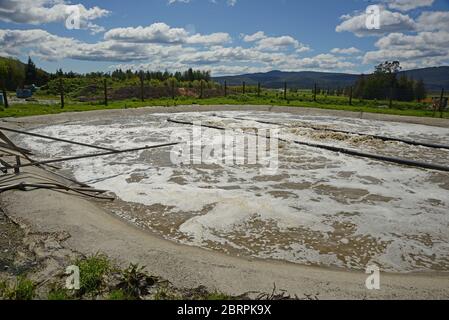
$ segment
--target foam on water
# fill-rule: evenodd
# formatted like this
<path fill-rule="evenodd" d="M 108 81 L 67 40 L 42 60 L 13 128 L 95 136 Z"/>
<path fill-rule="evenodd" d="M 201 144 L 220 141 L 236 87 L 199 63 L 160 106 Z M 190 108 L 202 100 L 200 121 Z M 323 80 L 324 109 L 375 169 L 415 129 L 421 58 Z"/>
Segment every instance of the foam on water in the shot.
<path fill-rule="evenodd" d="M 313 148 L 281 143 L 279 171 L 274 175 L 261 175 L 260 166 L 215 164 L 211 165 L 173 165 L 170 161 L 170 148 L 73 161 L 64 165 L 78 179 L 98 188 L 110 190 L 130 206 L 117 204 L 111 208 L 118 215 L 175 241 L 234 254 L 291 261 L 297 263 L 363 269 L 370 263 L 379 263 L 385 271 L 449 270 L 449 174 L 402 166 L 344 155 Z M 287 114 L 252 112 L 218 112 L 212 113 L 157 114 L 137 118 L 133 117 L 49 126 L 33 130 L 41 134 L 121 149 L 168 142 L 172 139 L 173 133 L 193 128 L 166 122 L 169 117 L 187 121 L 199 120 L 221 126 L 239 128 L 273 128 L 253 121 L 260 119 L 284 123 L 279 134 L 285 139 L 317 142 L 383 153 L 397 152 L 397 156 L 437 163 L 449 156 L 449 151 L 413 147 L 398 143 L 353 140 L 332 136 L 318 136 L 306 129 L 292 130 L 299 122 L 360 132 L 449 144 L 449 129 L 397 123 L 326 117 L 304 117 Z M 90 153 L 93 149 L 27 137 L 21 142 L 44 158 Z M 221 132 L 216 130 L 203 130 L 204 144 L 218 144 Z M 219 117 L 242 117 L 249 120 L 243 122 Z"/>

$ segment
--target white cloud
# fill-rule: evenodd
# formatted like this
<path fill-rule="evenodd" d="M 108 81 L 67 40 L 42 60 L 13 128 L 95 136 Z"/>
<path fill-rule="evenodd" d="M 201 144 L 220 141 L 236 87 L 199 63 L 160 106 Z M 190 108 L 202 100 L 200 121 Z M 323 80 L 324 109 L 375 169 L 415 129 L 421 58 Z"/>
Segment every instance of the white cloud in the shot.
<path fill-rule="evenodd" d="M 360 12 L 353 15 L 346 15 L 341 17 L 343 21 L 336 28 L 336 32 L 351 32 L 360 37 L 374 35 L 382 35 L 393 32 L 412 31 L 416 29 L 416 24 L 414 20 L 407 15 L 397 12 L 392 12 L 385 8 L 381 8 L 380 15 L 380 30 L 373 29 L 371 30 L 366 27 L 367 16 L 366 12 Z"/>
<path fill-rule="evenodd" d="M 336 32 L 353 32 L 357 37 L 370 36 L 378 36 L 379 38 L 375 44 L 376 49 L 365 53 L 362 60 L 363 64 L 376 64 L 388 60 L 400 60 L 404 67 L 409 68 L 435 66 L 449 63 L 449 11 L 421 11 L 415 21 L 407 14 L 391 10 L 396 10 L 404 12 L 433 5 L 434 0 L 378 0 L 382 3 L 380 20 L 381 26 L 380 30 L 368 30 L 366 26 L 367 15 L 363 12 L 358 12 L 351 14 L 347 14 L 341 17 L 342 22 L 336 27 Z M 356 54 L 361 52 L 350 48 L 346 49 L 334 48 L 330 53 L 339 54 Z"/>
<path fill-rule="evenodd" d="M 92 21 L 106 16 L 110 13 L 109 11 L 96 6 L 88 8 L 81 4 L 69 4 L 63 0 L 0 0 L 0 20 L 2 21 L 16 23 L 37 25 L 55 22 L 64 22 L 69 16 L 68 9 L 75 7 L 79 10 L 81 19 L 80 24 L 81 28 L 90 30 L 95 33 L 103 31 L 103 28 L 91 22 Z"/>
<path fill-rule="evenodd" d="M 112 29 L 105 33 L 104 38 L 106 40 L 113 40 L 134 43 L 183 43 L 188 36 L 188 32 L 182 28 L 172 28 L 164 23 L 155 23 L 147 27 L 138 26 L 140 27 L 117 28 Z"/>
<path fill-rule="evenodd" d="M 177 3 L 190 3 L 193 1 L 191 0 L 168 0 L 168 4 L 171 5 Z M 226 4 L 229 6 L 235 6 L 237 4 L 237 0 L 226 0 Z M 213 3 L 217 3 L 217 0 L 209 0 L 209 2 Z"/>
<path fill-rule="evenodd" d="M 215 33 L 207 35 L 195 34 L 191 36 L 185 28 L 173 28 L 166 24 L 159 22 L 146 27 L 138 26 L 140 27 L 118 28 L 112 29 L 105 33 L 104 38 L 106 40 L 112 40 L 121 42 L 136 43 L 147 43 L 170 44 L 181 44 L 185 43 L 192 44 L 210 45 L 226 43 L 231 41 L 230 35 L 226 33 Z"/>
<path fill-rule="evenodd" d="M 361 52 L 360 50 L 354 47 L 349 47 L 351 48 L 335 48 L 331 50 L 331 53 L 338 54 L 351 55 L 356 54 Z"/>
<path fill-rule="evenodd" d="M 118 41 L 112 38 L 95 43 L 87 43 L 76 39 L 54 35 L 44 30 L 34 29 L 31 30 L 0 30 L 0 55 L 11 55 L 15 56 L 28 55 L 46 60 L 57 61 L 64 59 L 71 59 L 87 61 L 97 61 L 118 62 L 135 66 L 147 64 L 153 70 L 183 70 L 190 67 L 212 70 L 216 74 L 235 74 L 245 72 L 258 72 L 276 69 L 289 70 L 338 70 L 354 68 L 354 64 L 331 54 L 322 54 L 306 58 L 299 57 L 298 52 L 294 50 L 289 53 L 282 51 L 273 52 L 259 49 L 257 44 L 249 49 L 237 46 L 208 45 L 212 42 L 209 36 L 187 37 L 190 41 L 180 42 L 164 39 L 164 43 L 158 43 Z M 207 43 L 207 45 L 197 44 L 203 42 Z M 224 37 L 223 35 L 216 38 Z"/>
<path fill-rule="evenodd" d="M 364 58 L 364 63 L 373 64 L 387 60 L 399 60 L 405 63 L 411 63 L 420 64 L 423 66 L 434 66 L 449 63 L 449 32 L 445 31 L 439 31 L 437 32 L 421 32 L 415 35 L 408 35 L 401 33 L 393 33 L 378 40 L 375 45 L 379 50 L 367 52 Z"/>
<path fill-rule="evenodd" d="M 193 44 L 211 45 L 220 44 L 224 44 L 232 41 L 231 36 L 227 33 L 219 32 L 221 33 L 215 33 L 207 35 L 196 34 L 188 37 L 186 40 L 186 43 Z"/>
<path fill-rule="evenodd" d="M 431 6 L 434 2 L 434 0 L 384 0 L 383 2 L 387 3 L 388 7 L 395 10 L 404 11 L 402 12 L 408 11 L 422 7 L 426 7 Z"/>
<path fill-rule="evenodd" d="M 267 37 L 263 31 L 259 31 L 251 35 L 242 35 L 243 39 L 243 41 L 248 42 L 253 42 L 261 40 Z"/>
<path fill-rule="evenodd" d="M 241 35 L 244 42 L 252 43 L 256 43 L 256 49 L 264 51 L 275 51 L 294 48 L 297 52 L 304 52 L 310 50 L 309 46 L 305 45 L 301 43 L 297 40 L 290 36 L 270 37 L 266 35 L 263 31 L 259 31 L 251 35 Z"/>
<path fill-rule="evenodd" d="M 449 31 L 449 11 L 437 11 L 433 12 L 424 12 L 418 17 L 417 24 L 417 28 L 422 31 L 430 31 L 445 30 Z"/>

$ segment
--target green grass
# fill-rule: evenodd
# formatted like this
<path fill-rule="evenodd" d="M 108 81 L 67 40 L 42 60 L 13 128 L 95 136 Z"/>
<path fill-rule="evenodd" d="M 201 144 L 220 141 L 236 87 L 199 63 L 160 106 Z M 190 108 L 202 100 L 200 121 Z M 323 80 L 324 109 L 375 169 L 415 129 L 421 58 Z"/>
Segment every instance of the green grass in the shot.
<path fill-rule="evenodd" d="M 73 298 L 71 292 L 67 289 L 60 287 L 53 287 L 48 294 L 47 299 L 47 300 L 54 301 L 63 301 L 72 300 Z"/>
<path fill-rule="evenodd" d="M 67 100 L 64 110 L 58 105 L 49 105 L 32 103 L 22 104 L 15 104 L 6 109 L 0 108 L 0 118 L 5 117 L 21 117 L 39 115 L 55 114 L 66 112 L 79 112 L 96 110 L 115 109 L 138 108 L 149 106 L 162 106 L 168 107 L 180 105 L 261 105 L 284 106 L 327 109 L 332 110 L 341 110 L 357 112 L 388 114 L 408 116 L 427 117 L 433 117 L 433 112 L 427 109 L 427 104 L 415 102 L 394 102 L 393 107 L 388 109 L 388 101 L 363 100 L 353 99 L 353 105 L 349 105 L 348 98 L 343 96 L 317 96 L 317 102 L 314 102 L 311 93 L 290 93 L 287 100 L 283 100 L 283 95 L 272 91 L 265 92 L 258 98 L 256 94 L 236 95 L 231 95 L 227 97 L 212 98 L 198 99 L 200 98 L 180 97 L 175 99 L 167 98 L 155 99 L 147 100 L 143 102 L 138 99 L 131 99 L 120 101 L 111 101 L 107 107 L 100 102 L 92 103 L 83 103 Z M 443 113 L 443 118 L 449 118 L 449 110 Z M 438 112 L 435 117 L 441 117 Z"/>
<path fill-rule="evenodd" d="M 109 293 L 107 300 L 120 301 L 131 300 L 135 300 L 135 298 L 128 295 L 121 289 L 117 289 L 119 290 L 115 290 Z"/>
<path fill-rule="evenodd" d="M 217 292 L 213 292 L 206 295 L 203 299 L 203 300 L 214 301 L 225 301 L 236 300 L 236 298 L 222 293 Z"/>
<path fill-rule="evenodd" d="M 97 254 L 98 255 L 91 256 L 85 259 L 81 259 L 73 263 L 78 266 L 80 271 L 80 295 L 93 295 L 97 294 L 101 289 L 103 283 L 103 279 L 112 268 L 111 264 L 106 256 Z"/>
<path fill-rule="evenodd" d="M 139 300 L 143 298 L 148 298 L 156 300 L 236 300 L 242 297 L 233 297 L 216 291 L 210 292 L 204 287 L 199 287 L 191 290 L 185 289 L 180 290 L 172 287 L 168 281 L 162 281 L 157 277 L 151 276 L 145 271 L 145 267 L 135 264 L 131 264 L 125 269 L 118 267 L 104 255 L 98 254 L 84 258 L 80 258 L 72 262 L 80 268 L 80 290 L 70 290 L 65 288 L 65 279 L 60 277 L 48 281 L 42 286 L 40 292 L 46 292 L 46 296 L 36 295 L 36 284 L 24 276 L 17 277 L 14 281 L 0 280 L 0 300 L 20 300 L 45 299 L 52 301 L 83 300 L 88 299 L 101 299 L 117 301 L 132 300 Z"/>
<path fill-rule="evenodd" d="M 18 277 L 13 285 L 11 285 L 4 281 L 0 282 L 0 298 L 7 300 L 32 300 L 35 296 L 36 287 L 34 283 L 30 280 L 25 277 Z"/>

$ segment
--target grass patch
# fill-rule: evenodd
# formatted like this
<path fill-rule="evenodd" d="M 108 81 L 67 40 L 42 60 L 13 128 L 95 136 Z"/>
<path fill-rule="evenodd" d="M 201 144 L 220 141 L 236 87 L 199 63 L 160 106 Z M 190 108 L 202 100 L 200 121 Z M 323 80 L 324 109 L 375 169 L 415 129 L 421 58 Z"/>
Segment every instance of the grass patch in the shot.
<path fill-rule="evenodd" d="M 222 293 L 216 292 L 212 292 L 214 293 L 210 293 L 203 297 L 203 300 L 216 301 L 225 301 L 236 300 L 236 298 Z"/>
<path fill-rule="evenodd" d="M 94 295 L 99 293 L 103 284 L 103 280 L 107 273 L 112 270 L 111 264 L 106 256 L 98 254 L 88 257 L 84 259 L 77 260 L 74 264 L 78 266 L 80 271 L 80 289 L 79 294 L 84 295 Z"/>
<path fill-rule="evenodd" d="M 107 298 L 107 300 L 119 301 L 134 300 L 135 300 L 135 298 L 128 295 L 127 294 L 127 293 L 120 289 L 118 289 L 110 292 Z"/>
<path fill-rule="evenodd" d="M 72 294 L 68 289 L 57 286 L 53 286 L 50 290 L 47 297 L 47 300 L 54 301 L 63 301 L 72 300 L 73 298 Z"/>
<path fill-rule="evenodd" d="M 143 102 L 138 99 L 131 99 L 119 101 L 111 101 L 108 106 L 95 102 L 87 102 L 83 103 L 74 101 L 67 100 L 65 108 L 61 109 L 59 105 L 49 105 L 33 103 L 21 104 L 13 104 L 8 108 L 0 110 L 0 118 L 5 117 L 18 117 L 53 114 L 68 112 L 79 112 L 97 110 L 118 109 L 139 108 L 147 106 L 156 106 L 169 107 L 181 105 L 265 105 L 298 107 L 328 109 L 331 110 L 341 110 L 357 112 L 375 113 L 423 117 L 434 117 L 433 111 L 427 109 L 429 104 L 414 102 L 395 102 L 392 108 L 388 108 L 388 101 L 366 100 L 353 99 L 353 105 L 349 105 L 348 97 L 338 96 L 318 96 L 316 103 L 310 94 L 291 94 L 286 101 L 279 95 L 271 93 L 259 97 L 255 94 L 237 95 L 231 95 L 227 97 L 209 98 L 201 99 L 190 97 L 178 97 L 175 99 L 168 98 L 154 99 L 150 99 Z M 449 111 L 443 112 L 443 118 L 449 118 Z M 435 116 L 440 117 L 439 112 Z"/>
<path fill-rule="evenodd" d="M 0 282 L 0 298 L 7 300 L 31 300 L 35 297 L 36 291 L 36 287 L 34 283 L 30 280 L 25 277 L 18 277 L 12 285 L 8 284 L 5 280 Z"/>

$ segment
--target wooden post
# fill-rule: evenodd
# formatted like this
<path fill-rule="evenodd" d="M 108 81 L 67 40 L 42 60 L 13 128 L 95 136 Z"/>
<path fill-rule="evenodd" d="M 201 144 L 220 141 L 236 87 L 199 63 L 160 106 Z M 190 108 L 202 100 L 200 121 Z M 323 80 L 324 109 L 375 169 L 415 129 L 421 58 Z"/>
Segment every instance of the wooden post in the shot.
<path fill-rule="evenodd" d="M 203 99 L 203 80 L 201 80 L 200 83 L 200 99 Z"/>
<path fill-rule="evenodd" d="M 287 100 L 287 82 L 285 82 L 284 85 L 284 100 Z"/>
<path fill-rule="evenodd" d="M 353 87 L 351 85 L 350 89 L 349 104 L 350 105 L 352 106 L 353 90 Z"/>
<path fill-rule="evenodd" d="M 4 84 L 3 82 L 2 91 L 3 95 L 4 103 L 5 108 L 8 108 L 9 106 L 7 95 L 7 92 Z"/>
<path fill-rule="evenodd" d="M 260 97 L 261 91 L 261 84 L 259 81 L 258 86 L 258 97 Z"/>
<path fill-rule="evenodd" d="M 60 84 L 59 82 L 60 89 L 59 87 L 60 91 L 61 108 L 62 109 L 63 109 L 65 105 L 64 96 L 64 85 L 63 80 L 64 79 L 60 78 Z"/>
<path fill-rule="evenodd" d="M 107 84 L 107 80 L 105 77 L 104 82 L 104 102 L 105 106 L 108 106 L 108 91 Z"/>
<path fill-rule="evenodd" d="M 389 103 L 389 108 L 392 108 L 393 106 L 393 86 L 390 87 Z"/>
<path fill-rule="evenodd" d="M 175 80 L 172 80 L 172 98 L 174 101 L 175 97 Z"/>
<path fill-rule="evenodd" d="M 224 86 L 224 96 L 227 97 L 227 82 L 225 79 Z"/>
<path fill-rule="evenodd" d="M 440 103 L 439 107 L 440 111 L 440 118 L 443 118 L 443 114 L 444 110 L 443 105 L 444 95 L 445 91 L 443 87 L 442 89 L 440 99 Z"/>
<path fill-rule="evenodd" d="M 144 75 L 143 70 L 140 74 L 140 80 L 141 101 L 143 102 L 145 101 L 144 92 Z"/>
<path fill-rule="evenodd" d="M 314 87 L 314 99 L 313 97 L 314 102 L 317 102 L 317 85 L 315 82 Z"/>
<path fill-rule="evenodd" d="M 247 82 L 243 81 L 243 95 L 246 94 L 246 83 Z"/>

